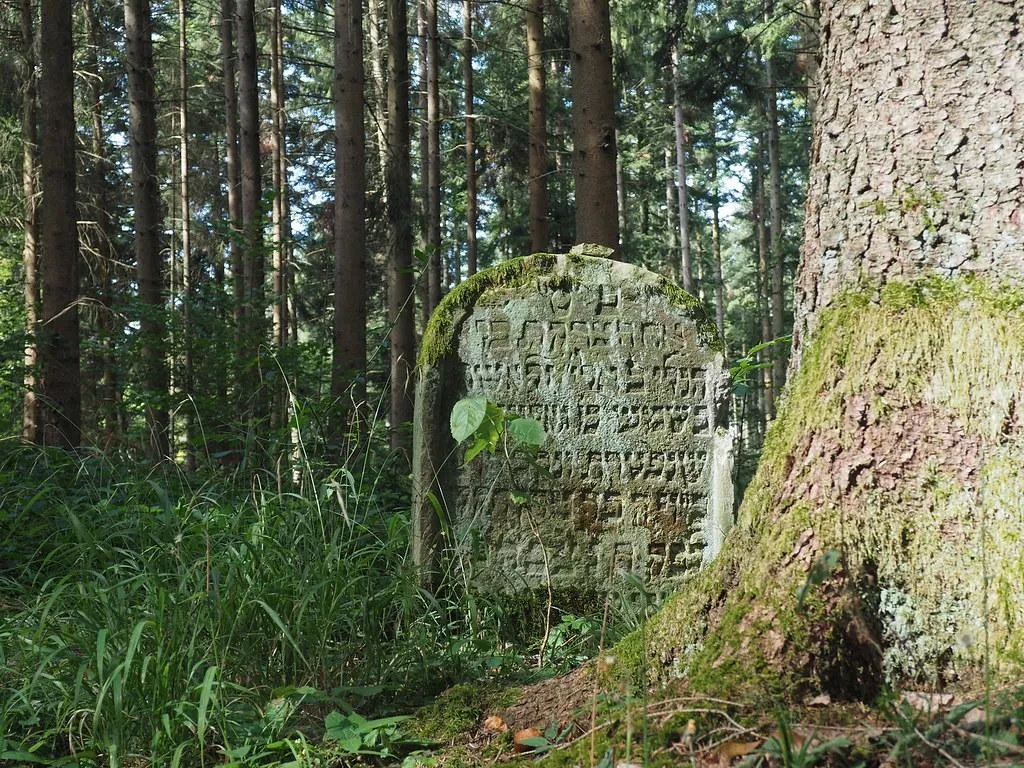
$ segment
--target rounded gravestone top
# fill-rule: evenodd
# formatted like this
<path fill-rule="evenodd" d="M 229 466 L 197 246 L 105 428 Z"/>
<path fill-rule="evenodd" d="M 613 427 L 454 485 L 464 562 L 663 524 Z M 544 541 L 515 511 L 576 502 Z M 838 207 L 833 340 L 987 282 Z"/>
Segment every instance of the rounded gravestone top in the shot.
<path fill-rule="evenodd" d="M 688 576 L 715 553 L 732 519 L 729 439 L 723 428 L 728 387 L 720 339 L 698 300 L 652 271 L 575 250 L 567 255 L 538 254 L 506 262 L 469 278 L 445 297 L 428 324 L 421 351 L 414 432 L 414 553 L 419 564 L 435 575 L 444 563 L 457 564 L 480 588 L 494 592 L 546 586 L 604 592 L 610 575 L 619 569 L 634 572 L 651 585 L 670 585 Z M 547 431 L 547 441 L 532 461 L 483 455 L 466 464 L 449 431 L 449 415 L 462 397 L 484 397 L 512 415 L 538 419 Z"/>

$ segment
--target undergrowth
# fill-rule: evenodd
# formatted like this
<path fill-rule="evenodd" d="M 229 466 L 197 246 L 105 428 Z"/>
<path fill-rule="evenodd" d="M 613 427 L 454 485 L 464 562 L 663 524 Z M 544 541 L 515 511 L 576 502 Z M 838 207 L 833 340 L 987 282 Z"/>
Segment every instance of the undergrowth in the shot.
<path fill-rule="evenodd" d="M 473 678 L 496 666 L 499 616 L 483 601 L 449 593 L 444 604 L 421 590 L 407 560 L 408 510 L 383 507 L 373 489 L 383 478 L 342 468 L 328 473 L 304 493 L 266 489 L 254 475 L 243 485 L 237 476 L 185 477 L 171 464 L 156 469 L 114 464 L 101 455 L 81 459 L 7 443 L 0 446 L 0 759 L 67 765 L 146 765 L 265 764 L 294 756 L 297 744 L 321 737 L 330 711 L 390 713 L 400 703 L 407 708 L 456 680 Z"/>
<path fill-rule="evenodd" d="M 209 469 L 185 475 L 176 464 L 138 465 L 95 454 L 76 456 L 0 441 L 0 765 L 119 766 L 309 766 L 392 761 L 425 745 L 402 718 L 455 682 L 520 679 L 563 671 L 597 653 L 602 619 L 564 613 L 538 673 L 527 671 L 539 645 L 527 606 L 500 603 L 454 586 L 434 595 L 423 590 L 408 554 L 410 529 L 407 500 L 394 490 L 403 484 L 383 460 L 352 459 L 340 468 L 307 471 L 302 482 L 289 489 L 269 474 Z M 625 607 L 605 630 L 612 641 L 639 623 Z"/>

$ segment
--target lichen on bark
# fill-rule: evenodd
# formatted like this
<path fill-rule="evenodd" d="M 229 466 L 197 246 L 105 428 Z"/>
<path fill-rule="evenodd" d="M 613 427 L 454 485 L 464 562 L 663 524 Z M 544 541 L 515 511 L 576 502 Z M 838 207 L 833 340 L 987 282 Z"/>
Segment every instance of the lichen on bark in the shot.
<path fill-rule="evenodd" d="M 846 292 L 822 313 L 818 329 L 766 441 L 763 458 L 719 559 L 692 581 L 645 627 L 643 653 L 639 635 L 628 638 L 618 649 L 623 667 L 633 675 L 642 663 L 658 678 L 683 677 L 696 689 L 714 693 L 794 694 L 819 689 L 840 697 L 869 698 L 884 684 L 968 685 L 983 676 L 995 681 L 1020 675 L 1024 642 L 1024 561 L 1020 543 L 1024 529 L 1024 415 L 1024 293 L 973 279 L 929 279 L 888 285 L 880 292 Z"/>

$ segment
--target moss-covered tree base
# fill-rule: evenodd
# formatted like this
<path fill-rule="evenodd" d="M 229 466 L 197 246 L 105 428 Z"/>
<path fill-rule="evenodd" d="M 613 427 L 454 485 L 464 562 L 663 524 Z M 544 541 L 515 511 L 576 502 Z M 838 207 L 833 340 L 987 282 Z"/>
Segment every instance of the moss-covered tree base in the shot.
<path fill-rule="evenodd" d="M 1024 295 L 976 281 L 934 279 L 910 284 L 889 284 L 880 295 L 847 294 L 826 312 L 767 439 L 762 460 L 722 554 L 639 632 L 627 638 L 617 649 L 622 669 L 663 679 L 682 677 L 692 689 L 721 694 L 795 695 L 820 690 L 837 697 L 868 699 L 885 683 L 943 686 L 1012 679 L 1021 672 L 1024 642 Z"/>

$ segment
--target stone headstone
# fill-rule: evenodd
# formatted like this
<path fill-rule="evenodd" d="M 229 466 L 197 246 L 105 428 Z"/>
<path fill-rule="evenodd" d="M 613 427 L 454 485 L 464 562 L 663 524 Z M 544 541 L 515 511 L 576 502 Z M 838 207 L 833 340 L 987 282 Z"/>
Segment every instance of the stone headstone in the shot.
<path fill-rule="evenodd" d="M 632 570 L 654 589 L 682 581 L 715 555 L 732 520 L 731 441 L 724 426 L 728 387 L 720 338 L 698 301 L 666 279 L 638 267 L 585 254 L 596 246 L 578 247 L 568 255 L 538 254 L 501 264 L 462 283 L 447 296 L 431 320 L 424 338 L 414 424 L 414 557 L 435 583 L 441 566 L 463 568 L 477 587 L 494 592 L 551 586 L 560 589 L 606 592 L 612 573 Z M 511 414 L 538 419 L 546 429 L 548 439 L 536 457 L 539 472 L 522 460 L 510 467 L 505 457 L 482 454 L 467 464 L 450 434 L 449 417 L 457 400 L 481 395 Z M 514 503 L 510 491 L 526 491 L 527 503 Z"/>

